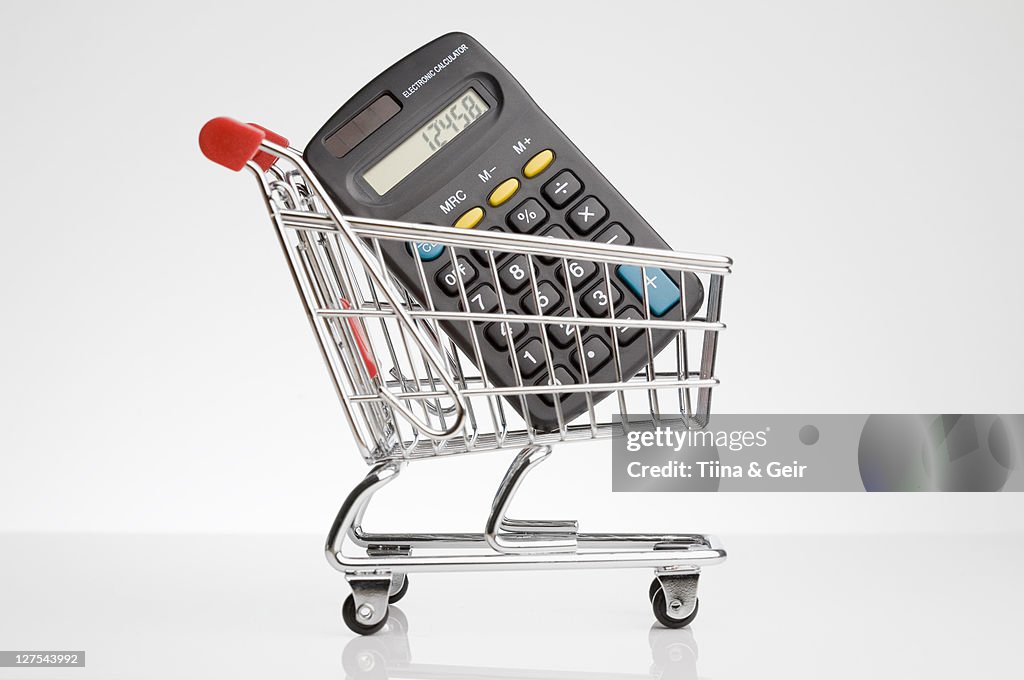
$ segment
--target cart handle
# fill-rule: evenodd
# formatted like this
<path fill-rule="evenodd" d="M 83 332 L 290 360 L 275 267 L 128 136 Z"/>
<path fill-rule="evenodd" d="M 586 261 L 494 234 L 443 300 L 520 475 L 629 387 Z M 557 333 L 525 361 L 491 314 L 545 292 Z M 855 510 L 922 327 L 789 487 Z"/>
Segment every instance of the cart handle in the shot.
<path fill-rule="evenodd" d="M 260 150 L 260 146 L 265 140 L 287 148 L 289 143 L 286 138 L 255 123 L 246 123 L 227 117 L 219 117 L 209 120 L 202 128 L 199 135 L 199 144 L 202 152 L 208 159 L 233 171 L 241 171 L 249 161 L 254 161 L 266 172 L 277 159 L 271 154 Z"/>

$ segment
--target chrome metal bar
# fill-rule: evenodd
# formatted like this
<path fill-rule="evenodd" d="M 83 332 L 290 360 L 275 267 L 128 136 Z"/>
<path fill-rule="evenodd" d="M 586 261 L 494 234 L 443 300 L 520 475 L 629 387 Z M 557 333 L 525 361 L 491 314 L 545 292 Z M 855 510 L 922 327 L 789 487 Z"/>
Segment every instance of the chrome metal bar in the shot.
<path fill-rule="evenodd" d="M 495 313 L 413 310 L 408 312 L 410 317 L 416 319 L 435 319 L 455 322 L 464 321 L 497 322 L 512 320 L 519 323 L 548 325 L 566 323 L 623 328 L 644 328 L 673 330 L 686 329 L 706 331 L 720 331 L 726 329 L 726 325 L 720 322 L 702 321 L 681 321 L 657 319 L 630 319 L 597 317 L 561 316 L 556 317 L 533 314 L 523 314 Z M 317 316 L 328 318 L 333 317 L 368 317 L 391 316 L 388 310 L 362 309 L 323 309 L 317 311 Z"/>
<path fill-rule="evenodd" d="M 477 396 L 519 396 L 563 392 L 580 392 L 599 393 L 614 390 L 618 391 L 651 389 L 656 387 L 665 388 L 685 387 L 710 388 L 719 384 L 718 379 L 693 379 L 648 381 L 644 380 L 609 383 L 599 383 L 567 385 L 540 385 L 504 387 L 470 388 L 461 391 L 465 397 Z M 406 399 L 431 399 L 446 394 L 439 392 L 419 392 L 414 394 L 405 394 Z M 352 402 L 368 401 L 380 401 L 382 395 L 352 395 L 348 397 Z"/>
<path fill-rule="evenodd" d="M 329 531 L 325 548 L 329 562 L 333 563 L 336 555 L 340 553 L 345 537 L 351 531 L 358 530 L 357 520 L 361 520 L 372 497 L 379 489 L 396 478 L 402 470 L 403 463 L 392 461 L 376 464 L 359 484 L 352 490 L 341 507 Z"/>
<path fill-rule="evenodd" d="M 399 570 L 406 572 L 448 572 L 627 568 L 670 569 L 674 568 L 711 566 L 723 562 L 726 558 L 725 549 L 716 546 L 713 537 L 708 536 L 710 547 L 682 550 L 621 549 L 617 548 L 563 553 L 514 553 L 483 552 L 461 553 L 449 552 L 427 555 L 417 553 L 384 557 L 352 557 L 337 553 L 328 556 L 329 563 L 337 570 L 346 572 L 370 569 Z"/>
<path fill-rule="evenodd" d="M 578 533 L 579 524 L 577 520 L 518 520 L 505 517 L 500 523 L 498 531 L 505 532 L 532 533 Z"/>
<path fill-rule="evenodd" d="M 520 485 L 527 474 L 551 454 L 550 446 L 528 447 L 518 454 L 511 464 L 495 496 L 484 530 L 484 536 L 488 545 L 497 552 L 506 553 L 543 553 L 570 552 L 576 549 L 576 539 L 573 533 L 560 533 L 542 532 L 505 534 L 500 531 L 501 524 L 505 522 L 507 511 Z"/>
<path fill-rule="evenodd" d="M 607 549 L 654 550 L 656 546 L 667 546 L 658 549 L 674 549 L 681 550 L 704 549 L 711 547 L 706 536 L 697 534 L 590 533 L 576 532 L 577 549 L 581 551 Z M 477 550 L 489 547 L 484 535 L 479 533 L 368 533 L 361 530 L 349 535 L 354 544 L 363 547 L 375 545 L 404 546 L 416 550 Z M 531 531 L 544 532 L 544 528 L 534 527 Z M 575 521 L 565 521 L 566 525 L 577 525 Z M 517 520 L 524 523 L 528 520 Z"/>
<path fill-rule="evenodd" d="M 495 231 L 460 230 L 430 225 L 346 215 L 341 217 L 359 236 L 392 240 L 439 243 L 448 246 L 479 250 L 494 249 L 505 252 L 519 252 L 536 256 L 557 257 L 578 257 L 597 262 L 644 265 L 674 269 L 685 269 L 713 274 L 727 274 L 731 272 L 732 260 L 728 257 L 631 246 L 620 246 L 588 241 L 568 240 L 564 243 L 546 237 Z M 311 220 L 308 213 L 299 213 L 294 223 L 286 213 L 285 225 L 293 228 L 339 230 L 336 225 L 331 229 L 329 220 Z"/>

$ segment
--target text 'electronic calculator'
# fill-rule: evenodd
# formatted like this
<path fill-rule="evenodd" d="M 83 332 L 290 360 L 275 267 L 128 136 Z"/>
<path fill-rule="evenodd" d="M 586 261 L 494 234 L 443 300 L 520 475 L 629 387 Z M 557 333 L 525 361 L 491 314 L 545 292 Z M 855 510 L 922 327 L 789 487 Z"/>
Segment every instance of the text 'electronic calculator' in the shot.
<path fill-rule="evenodd" d="M 305 159 L 344 212 L 364 217 L 662 249 L 670 247 L 545 114 L 507 70 L 472 37 L 453 32 L 428 43 L 386 70 L 343 105 L 306 146 Z M 460 252 L 454 262 L 441 244 L 383 241 L 380 248 L 391 269 L 417 301 L 441 309 L 491 313 L 500 310 L 499 294 L 508 313 L 568 316 L 571 308 L 566 282 L 568 276 L 579 316 L 606 317 L 610 301 L 618 318 L 646 319 L 645 296 L 650 318 L 691 317 L 703 303 L 703 289 L 698 277 L 648 267 L 642 282 L 639 267 L 613 266 L 607 282 L 594 262 L 566 262 L 557 258 L 532 257 L 533 276 L 527 275 L 531 262 L 527 255 L 507 254 L 493 260 L 475 251 Z M 472 360 L 474 332 L 489 378 L 500 386 L 579 383 L 585 361 L 590 382 L 612 382 L 632 377 L 675 337 L 675 331 L 654 330 L 649 348 L 644 331 L 635 327 L 617 331 L 607 326 L 578 329 L 574 326 L 511 324 L 512 348 L 502 323 L 442 323 L 443 329 Z M 540 430 L 557 426 L 551 394 L 508 401 Z M 565 420 L 587 411 L 585 395 L 568 392 L 558 399 Z M 612 370 L 612 353 L 617 353 L 621 377 Z M 536 359 L 550 348 L 552 363 Z"/>

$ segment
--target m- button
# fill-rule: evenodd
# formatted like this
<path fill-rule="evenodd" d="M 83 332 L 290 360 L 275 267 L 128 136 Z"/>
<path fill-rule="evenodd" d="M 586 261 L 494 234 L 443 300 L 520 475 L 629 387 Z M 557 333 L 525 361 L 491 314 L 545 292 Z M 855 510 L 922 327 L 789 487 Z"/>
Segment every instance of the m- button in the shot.
<path fill-rule="evenodd" d="M 492 207 L 497 207 L 501 205 L 511 198 L 518 190 L 520 185 L 518 180 L 514 178 L 510 178 L 500 183 L 489 195 L 488 202 Z"/>
<path fill-rule="evenodd" d="M 598 226 L 607 216 L 607 210 L 603 204 L 594 196 L 588 196 L 567 213 L 567 220 L 572 227 L 579 233 L 586 234 L 590 232 Z"/>

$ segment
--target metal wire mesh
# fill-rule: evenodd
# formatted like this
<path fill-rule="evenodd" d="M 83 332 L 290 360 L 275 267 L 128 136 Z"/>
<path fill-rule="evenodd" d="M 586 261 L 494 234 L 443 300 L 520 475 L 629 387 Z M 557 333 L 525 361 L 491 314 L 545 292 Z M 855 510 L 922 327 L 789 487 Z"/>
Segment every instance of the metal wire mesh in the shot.
<path fill-rule="evenodd" d="M 720 320 L 723 281 L 732 266 L 729 258 L 478 230 L 466 230 L 342 216 L 300 164 L 283 159 L 265 172 L 253 163 L 277 232 L 347 417 L 365 460 L 405 459 L 523 447 L 527 445 L 606 438 L 632 423 L 683 417 L 701 425 L 709 415 L 718 337 L 724 326 Z M 448 297 L 436 296 L 420 257 L 408 257 L 406 265 L 416 271 L 397 272 L 385 253 L 394 243 L 443 245 L 446 281 L 456 292 Z M 659 317 L 652 312 L 650 274 L 656 271 L 671 279 L 680 290 L 680 302 Z M 619 267 L 638 267 L 643 299 L 627 305 L 615 280 Z M 501 264 L 515 258 L 521 291 L 513 297 L 499 274 Z M 569 303 L 559 316 L 546 314 L 552 284 Z M 417 300 L 399 280 L 412 275 L 423 293 Z M 554 284 L 540 276 L 542 262 L 562 275 Z M 496 295 L 496 306 L 477 298 L 489 287 Z M 637 356 L 638 346 L 645 360 L 638 368 L 623 358 Z M 511 372 L 487 370 L 505 360 Z M 456 328 L 466 329 L 461 342 L 452 339 Z M 524 342 L 537 349 L 524 359 Z M 552 414 L 538 423 L 535 413 Z"/>

